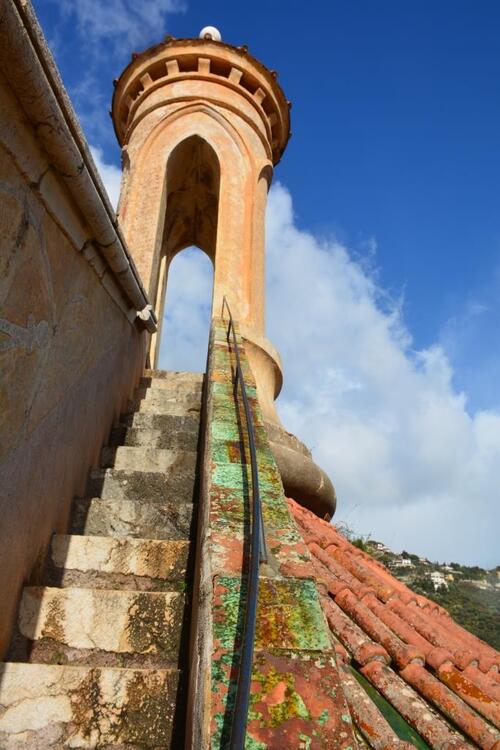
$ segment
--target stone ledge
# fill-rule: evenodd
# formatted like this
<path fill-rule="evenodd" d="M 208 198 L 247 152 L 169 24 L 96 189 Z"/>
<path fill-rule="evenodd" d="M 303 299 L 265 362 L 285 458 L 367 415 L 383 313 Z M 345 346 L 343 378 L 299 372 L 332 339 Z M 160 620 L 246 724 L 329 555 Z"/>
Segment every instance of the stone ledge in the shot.
<path fill-rule="evenodd" d="M 0 718 L 0 746 L 9 750 L 32 750 L 36 748 L 59 750 L 63 747 L 95 748 L 111 745 L 115 748 L 171 748 L 179 676 L 177 670 L 139 670 L 112 668 L 96 668 L 50 665 L 8 663 L 0 665 L 1 696 L 2 712 Z"/>

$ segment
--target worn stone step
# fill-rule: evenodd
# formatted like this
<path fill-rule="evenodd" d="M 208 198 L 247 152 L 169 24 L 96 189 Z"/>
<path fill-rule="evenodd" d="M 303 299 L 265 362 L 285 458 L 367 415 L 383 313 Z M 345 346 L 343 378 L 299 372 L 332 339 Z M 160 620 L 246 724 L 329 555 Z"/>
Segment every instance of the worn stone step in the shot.
<path fill-rule="evenodd" d="M 202 395 L 202 389 L 201 385 L 197 385 L 187 384 L 183 385 L 179 384 L 174 386 L 166 387 L 146 386 L 137 388 L 134 393 L 134 398 L 136 401 L 155 400 L 161 403 L 165 401 L 184 401 L 195 400 L 201 403 Z M 158 383 L 165 383 L 161 379 Z"/>
<path fill-rule="evenodd" d="M 185 415 L 157 414 L 153 412 L 134 412 L 136 413 L 123 414 L 120 419 L 120 425 L 138 429 L 157 429 L 166 432 L 190 432 L 198 434 L 200 423 L 200 415 L 196 413 Z"/>
<path fill-rule="evenodd" d="M 194 382 L 190 380 L 175 380 L 152 378 L 141 378 L 138 386 L 136 390 L 136 394 L 144 394 L 147 392 L 151 392 L 169 394 L 173 394 L 177 393 L 182 396 L 190 394 L 196 395 L 201 397 L 203 386 L 203 382 Z"/>
<path fill-rule="evenodd" d="M 82 588 L 25 587 L 21 600 L 18 625 L 21 636 L 32 642 L 29 661 L 40 663 L 66 663 L 102 666 L 138 667 L 158 667 L 177 666 L 183 627 L 185 596 L 178 592 L 152 592 Z"/>
<path fill-rule="evenodd" d="M 164 414 L 157 414 L 153 412 L 137 412 L 129 414 L 122 415 L 120 422 L 111 432 L 109 445 L 122 445 L 143 444 L 148 437 L 140 431 L 149 432 L 152 440 L 156 440 L 158 444 L 150 447 L 157 447 L 189 450 L 196 449 L 197 445 L 200 425 L 200 419 L 199 414 L 188 416 L 180 416 Z"/>
<path fill-rule="evenodd" d="M 74 500 L 72 517 L 69 530 L 71 534 L 81 535 L 108 536 L 119 538 L 132 538 L 162 540 L 183 540 L 190 538 L 193 515 L 193 505 L 189 503 L 170 504 L 157 502 L 153 503 L 131 500 L 92 498 L 78 498 Z"/>
<path fill-rule="evenodd" d="M 132 412 L 138 411 L 143 412 L 154 412 L 158 414 L 169 414 L 179 416 L 199 415 L 201 411 L 201 393 L 171 394 L 167 391 L 157 390 L 148 390 L 143 398 L 139 397 L 135 398 L 129 403 L 127 411 Z"/>
<path fill-rule="evenodd" d="M 176 507 L 183 503 L 191 503 L 195 499 L 196 485 L 196 474 L 189 461 L 186 469 L 182 471 L 178 464 L 176 472 L 165 474 L 161 472 L 129 471 L 114 469 L 102 469 L 91 472 L 87 487 L 87 495 L 91 497 L 101 497 L 106 500 L 110 499 L 157 503 L 161 503 L 169 507 Z"/>
<path fill-rule="evenodd" d="M 113 468 L 117 470 L 144 472 L 146 473 L 159 472 L 168 477 L 195 473 L 196 468 L 197 456 L 195 451 L 190 451 L 154 448 L 146 446 L 111 446 L 103 449 L 101 455 L 101 464 L 103 468 Z"/>
<path fill-rule="evenodd" d="M 204 373 L 183 371 L 175 371 L 157 370 L 145 369 L 143 378 L 140 381 L 150 381 L 155 383 L 160 380 L 169 383 L 174 383 L 183 382 L 197 384 L 202 384 L 204 379 Z"/>
<path fill-rule="evenodd" d="M 108 445 L 113 446 L 123 445 L 128 446 L 147 446 L 151 448 L 159 448 L 180 451 L 196 451 L 198 443 L 198 424 L 196 424 L 196 429 L 169 431 L 163 429 L 153 428 L 143 428 L 129 427 L 122 425 L 113 429 L 111 433 Z"/>
<path fill-rule="evenodd" d="M 130 590 L 185 590 L 186 585 L 189 545 L 189 541 L 172 541 L 95 536 L 55 535 L 52 541 L 49 568 L 46 581 L 49 585 L 95 588 L 120 588 Z"/>
<path fill-rule="evenodd" d="M 148 669 L 97 668 L 36 664 L 0 663 L 0 747 L 10 750 L 59 750 L 63 748 L 98 748 L 111 747 L 115 750 L 130 748 L 166 748 L 181 747 L 176 712 L 179 678 L 178 670 Z"/>

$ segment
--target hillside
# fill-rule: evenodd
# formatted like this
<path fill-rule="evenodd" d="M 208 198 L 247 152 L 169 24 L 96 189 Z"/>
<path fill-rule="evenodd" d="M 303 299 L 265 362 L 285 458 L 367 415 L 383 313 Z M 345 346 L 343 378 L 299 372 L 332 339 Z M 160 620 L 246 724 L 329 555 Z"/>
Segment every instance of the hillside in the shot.
<path fill-rule="evenodd" d="M 349 529 L 341 525 L 337 527 L 351 542 L 383 563 L 395 577 L 403 582 L 416 592 L 426 596 L 447 609 L 453 618 L 465 628 L 500 651 L 500 565 L 490 571 L 476 566 L 466 566 L 455 563 L 438 563 L 405 551 L 395 553 L 382 543 L 374 540 L 359 537 Z"/>

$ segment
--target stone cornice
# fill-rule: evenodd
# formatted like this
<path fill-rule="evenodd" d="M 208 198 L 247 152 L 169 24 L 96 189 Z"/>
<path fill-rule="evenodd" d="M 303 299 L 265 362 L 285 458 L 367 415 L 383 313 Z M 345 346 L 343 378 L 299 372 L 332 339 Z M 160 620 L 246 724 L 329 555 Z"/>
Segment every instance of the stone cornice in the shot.
<path fill-rule="evenodd" d="M 122 146 L 128 139 L 136 112 L 148 95 L 160 87 L 188 80 L 203 80 L 221 85 L 239 95 L 253 108 L 261 124 L 263 133 L 272 151 L 272 157 L 275 164 L 280 160 L 290 136 L 290 105 L 276 79 L 276 75 L 249 54 L 245 47 L 237 48 L 222 42 L 202 39 L 169 39 L 138 54 L 134 52 L 130 63 L 115 83 L 112 110 L 113 123 L 118 140 Z"/>

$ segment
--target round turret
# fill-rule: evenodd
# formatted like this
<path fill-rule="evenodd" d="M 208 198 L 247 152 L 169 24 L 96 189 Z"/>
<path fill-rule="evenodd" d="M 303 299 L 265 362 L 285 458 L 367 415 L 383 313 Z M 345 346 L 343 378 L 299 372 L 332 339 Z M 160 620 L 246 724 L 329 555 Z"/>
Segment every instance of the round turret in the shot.
<path fill-rule="evenodd" d="M 202 30 L 203 38 L 175 39 L 169 37 L 163 42 L 140 53 L 133 53 L 131 62 L 116 81 L 112 107 L 112 115 L 116 134 L 121 146 L 128 142 L 131 132 L 144 116 L 156 108 L 175 102 L 180 96 L 183 100 L 200 98 L 239 113 L 256 131 L 264 143 L 270 160 L 276 164 L 282 156 L 290 134 L 289 105 L 276 79 L 276 75 L 249 54 L 246 47 L 236 47 L 216 40 L 218 31 L 211 26 Z"/>

